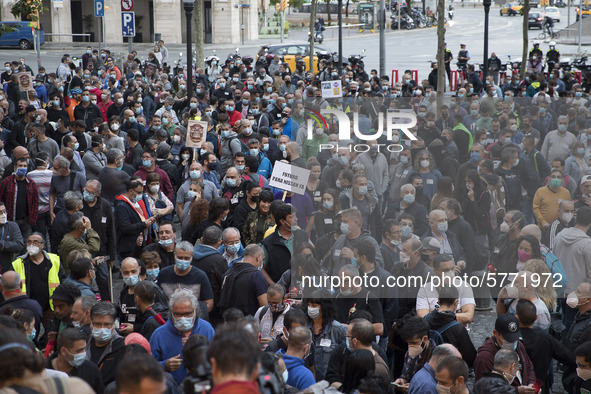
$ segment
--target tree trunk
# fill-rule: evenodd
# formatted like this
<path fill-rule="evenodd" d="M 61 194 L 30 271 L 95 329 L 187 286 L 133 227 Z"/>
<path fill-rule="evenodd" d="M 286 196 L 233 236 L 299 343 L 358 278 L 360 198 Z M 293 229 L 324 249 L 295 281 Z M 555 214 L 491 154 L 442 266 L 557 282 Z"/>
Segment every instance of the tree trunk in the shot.
<path fill-rule="evenodd" d="M 327 10 L 327 20 L 330 21 L 331 21 L 331 17 L 330 4 L 330 0 L 326 0 Z"/>
<path fill-rule="evenodd" d="M 314 26 L 316 18 L 316 12 L 317 0 L 311 0 L 310 12 L 309 41 L 309 45 L 310 49 L 309 54 L 309 69 L 315 74 L 314 65 L 314 37 L 315 33 Z"/>
<path fill-rule="evenodd" d="M 445 11 L 445 0 L 438 0 L 437 5 L 437 16 L 438 20 L 437 27 L 438 47 L 437 60 L 438 65 L 437 80 L 437 112 L 440 113 L 441 107 L 443 104 L 443 95 L 445 87 L 446 72 L 445 71 L 445 34 L 446 30 L 444 25 Z"/>
<path fill-rule="evenodd" d="M 195 5 L 193 16 L 194 34 L 194 39 L 196 51 L 196 68 L 205 68 L 204 59 L 204 52 L 203 45 L 204 41 L 203 18 L 203 0 L 196 0 Z"/>
<path fill-rule="evenodd" d="M 346 5 L 345 15 L 348 19 L 348 14 L 349 0 L 347 0 Z"/>
<path fill-rule="evenodd" d="M 529 0 L 525 0 L 522 10 L 523 16 L 523 23 L 522 27 L 523 35 L 523 42 L 521 66 L 520 75 L 520 80 L 524 80 L 525 76 L 527 62 L 528 46 L 528 18 L 530 7 Z"/>

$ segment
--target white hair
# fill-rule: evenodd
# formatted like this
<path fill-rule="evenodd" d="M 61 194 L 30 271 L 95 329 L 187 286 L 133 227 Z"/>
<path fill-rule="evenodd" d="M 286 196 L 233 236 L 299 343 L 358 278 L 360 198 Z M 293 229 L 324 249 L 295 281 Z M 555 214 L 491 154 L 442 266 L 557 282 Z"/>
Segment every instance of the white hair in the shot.
<path fill-rule="evenodd" d="M 169 309 L 172 310 L 173 306 L 177 303 L 183 302 L 190 301 L 194 309 L 198 310 L 198 300 L 196 296 L 195 296 L 193 292 L 185 288 L 178 288 L 171 296 L 169 302 Z"/>

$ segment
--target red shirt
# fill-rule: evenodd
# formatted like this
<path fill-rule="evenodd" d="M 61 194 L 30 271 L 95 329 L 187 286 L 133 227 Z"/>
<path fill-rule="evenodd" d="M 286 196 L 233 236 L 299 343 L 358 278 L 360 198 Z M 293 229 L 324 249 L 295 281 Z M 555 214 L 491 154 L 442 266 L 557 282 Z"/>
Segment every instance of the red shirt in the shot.
<path fill-rule="evenodd" d="M 254 382 L 246 381 L 237 381 L 233 380 L 216 386 L 211 390 L 210 394 L 258 394 L 259 392 L 258 386 Z"/>
<path fill-rule="evenodd" d="M 105 104 L 101 99 L 97 104 L 97 105 L 99 108 L 102 115 L 103 120 L 106 122 L 108 121 L 107 116 L 107 111 L 109 107 L 113 104 L 114 104 L 112 100 L 108 99 L 110 100 Z M 100 97 L 100 93 L 98 96 Z"/>
<path fill-rule="evenodd" d="M 227 111 L 226 110 L 229 120 L 229 124 L 234 127 L 234 123 L 237 121 L 242 119 L 242 116 L 240 112 L 235 110 L 231 113 Z"/>

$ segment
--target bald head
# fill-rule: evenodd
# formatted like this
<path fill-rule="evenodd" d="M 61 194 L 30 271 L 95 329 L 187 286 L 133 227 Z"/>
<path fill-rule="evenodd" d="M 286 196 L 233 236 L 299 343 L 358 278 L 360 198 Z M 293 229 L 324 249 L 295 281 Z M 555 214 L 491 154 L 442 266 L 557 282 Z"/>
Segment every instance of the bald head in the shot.
<path fill-rule="evenodd" d="M 310 345 L 312 338 L 312 334 L 309 328 L 304 326 L 299 326 L 292 328 L 289 332 L 288 346 L 289 350 L 293 350 L 297 352 L 304 351 L 305 347 Z"/>
<path fill-rule="evenodd" d="M 121 270 L 124 271 L 132 270 L 138 268 L 139 266 L 138 260 L 132 257 L 129 257 L 124 259 L 121 263 Z"/>
<path fill-rule="evenodd" d="M 26 148 L 22 147 L 23 146 L 19 146 L 13 149 L 13 154 L 15 159 L 24 158 L 28 158 L 29 154 Z"/>
<path fill-rule="evenodd" d="M 13 271 L 7 271 L 0 280 L 0 283 L 2 287 L 2 291 L 5 293 L 19 291 L 21 288 L 21 277 L 17 272 Z"/>
<path fill-rule="evenodd" d="M 531 235 L 535 237 L 538 241 L 541 241 L 541 237 L 542 235 L 541 231 L 537 225 L 533 224 L 529 224 L 529 225 L 524 226 L 520 234 L 522 236 L 527 235 Z"/>
<path fill-rule="evenodd" d="M 462 357 L 458 349 L 454 346 L 447 343 L 445 343 L 440 345 L 436 346 L 432 353 L 431 360 L 430 358 L 429 364 L 435 368 L 439 363 L 442 360 L 446 357 L 451 356 Z"/>

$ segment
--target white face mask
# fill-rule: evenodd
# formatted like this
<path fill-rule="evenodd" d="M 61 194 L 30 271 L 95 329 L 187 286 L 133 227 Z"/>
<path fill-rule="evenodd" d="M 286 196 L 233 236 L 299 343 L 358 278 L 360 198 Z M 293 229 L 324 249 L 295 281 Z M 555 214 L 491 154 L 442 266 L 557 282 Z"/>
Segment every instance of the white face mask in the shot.
<path fill-rule="evenodd" d="M 418 345 L 409 345 L 408 348 L 408 355 L 412 358 L 414 358 L 418 356 L 423 350 L 423 340 L 420 341 L 422 342 Z"/>
<path fill-rule="evenodd" d="M 40 251 L 40 248 L 37 246 L 33 245 L 29 245 L 28 247 L 27 245 L 27 251 L 29 255 L 33 256 L 37 255 Z"/>
<path fill-rule="evenodd" d="M 149 187 L 150 191 L 153 193 L 158 193 L 159 189 L 160 189 L 160 185 L 153 185 Z"/>
<path fill-rule="evenodd" d="M 585 381 L 591 379 L 591 370 L 578 367 L 576 370 L 577 374 L 577 376 Z"/>
<path fill-rule="evenodd" d="M 573 214 L 571 213 L 562 213 L 561 215 L 561 219 L 566 223 L 570 223 L 573 217 Z"/>
<path fill-rule="evenodd" d="M 428 168 L 430 165 L 430 161 L 428 160 L 421 160 L 420 163 L 421 167 L 426 168 Z"/>

